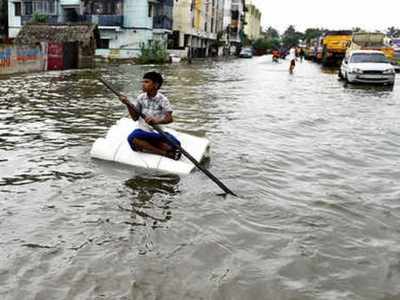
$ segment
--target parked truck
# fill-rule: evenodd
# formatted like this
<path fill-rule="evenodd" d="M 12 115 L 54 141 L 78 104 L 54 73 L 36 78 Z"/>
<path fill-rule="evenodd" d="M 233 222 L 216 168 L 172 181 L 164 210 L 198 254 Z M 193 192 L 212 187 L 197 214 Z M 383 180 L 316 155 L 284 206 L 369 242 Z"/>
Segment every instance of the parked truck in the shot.
<path fill-rule="evenodd" d="M 352 37 L 350 45 L 347 50 L 346 56 L 350 54 L 352 51 L 359 50 L 378 50 L 383 52 L 387 58 L 392 64 L 395 63 L 395 51 L 391 44 L 391 40 L 387 38 L 385 34 L 377 32 L 371 33 L 366 32 L 364 33 L 354 33 Z"/>
<path fill-rule="evenodd" d="M 324 34 L 321 42 L 322 50 L 320 56 L 320 60 L 324 66 L 334 65 L 339 65 L 342 61 L 345 56 L 347 48 L 350 44 L 352 39 L 352 31 L 346 30 L 342 30 L 338 31 L 329 31 Z"/>

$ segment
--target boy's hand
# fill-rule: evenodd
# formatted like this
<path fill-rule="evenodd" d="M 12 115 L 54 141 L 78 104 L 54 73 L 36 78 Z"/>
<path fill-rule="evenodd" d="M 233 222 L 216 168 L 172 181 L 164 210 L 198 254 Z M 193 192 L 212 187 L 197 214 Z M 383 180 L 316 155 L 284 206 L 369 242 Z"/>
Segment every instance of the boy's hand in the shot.
<path fill-rule="evenodd" d="M 159 120 L 158 118 L 150 117 L 146 117 L 145 120 L 146 123 L 150 125 L 154 125 L 158 124 Z"/>
<path fill-rule="evenodd" d="M 120 101 L 124 104 L 127 105 L 129 102 L 128 98 L 126 96 L 120 95 L 122 96 L 119 96 Z"/>

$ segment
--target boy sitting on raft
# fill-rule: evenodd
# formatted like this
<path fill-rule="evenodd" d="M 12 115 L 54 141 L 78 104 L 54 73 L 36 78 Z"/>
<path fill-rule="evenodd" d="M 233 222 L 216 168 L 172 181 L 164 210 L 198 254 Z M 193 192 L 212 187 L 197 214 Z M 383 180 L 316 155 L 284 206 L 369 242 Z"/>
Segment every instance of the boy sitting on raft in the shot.
<path fill-rule="evenodd" d="M 133 120 L 137 121 L 139 119 L 139 128 L 134 130 L 128 137 L 128 141 L 133 151 L 138 151 L 165 156 L 171 159 L 179 160 L 181 156 L 181 152 L 177 148 L 170 145 L 158 132 L 154 131 L 150 125 L 154 125 L 169 124 L 173 122 L 173 116 L 172 118 L 173 109 L 168 99 L 162 94 L 159 91 L 163 83 L 163 79 L 160 73 L 154 72 L 148 72 L 143 76 L 142 87 L 143 93 L 137 97 L 136 103 L 130 102 L 126 96 L 121 96 L 119 100 L 127 106 L 129 113 Z M 139 118 L 139 115 L 127 104 L 134 105 L 134 106 L 138 112 L 144 114 L 145 119 Z M 165 132 L 176 144 L 180 145 L 180 142 L 172 135 L 166 132 Z"/>

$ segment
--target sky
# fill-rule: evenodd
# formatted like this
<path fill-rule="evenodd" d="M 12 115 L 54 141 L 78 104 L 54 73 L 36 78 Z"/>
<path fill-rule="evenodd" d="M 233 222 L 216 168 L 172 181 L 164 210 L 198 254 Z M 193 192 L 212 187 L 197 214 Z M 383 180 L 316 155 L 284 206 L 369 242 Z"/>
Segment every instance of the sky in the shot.
<path fill-rule="evenodd" d="M 295 25 L 296 30 L 303 31 L 308 28 L 313 27 L 322 27 L 333 30 L 342 29 L 351 29 L 354 27 L 360 27 L 366 30 L 384 30 L 390 26 L 400 27 L 400 0 L 330 0 L 332 1 L 324 0 L 285 0 L 281 1 L 261 0 L 250 0 L 262 11 L 262 25 L 263 29 L 269 26 L 276 28 L 281 34 L 290 24 Z"/>

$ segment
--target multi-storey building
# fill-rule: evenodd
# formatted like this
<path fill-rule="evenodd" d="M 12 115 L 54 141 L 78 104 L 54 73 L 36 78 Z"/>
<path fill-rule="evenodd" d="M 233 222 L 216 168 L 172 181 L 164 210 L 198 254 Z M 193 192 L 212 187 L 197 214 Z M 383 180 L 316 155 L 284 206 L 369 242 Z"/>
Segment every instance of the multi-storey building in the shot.
<path fill-rule="evenodd" d="M 32 19 L 35 14 L 47 15 L 48 24 L 83 22 L 97 23 L 100 31 L 100 41 L 96 54 L 107 57 L 126 58 L 138 56 L 141 45 L 154 41 L 159 41 L 169 46 L 168 48 L 185 50 L 189 56 L 201 57 L 218 54 L 218 48 L 224 41 L 227 48 L 240 46 L 244 19 L 244 0 L 8 0 L 9 24 L 10 37 L 15 39 L 21 27 Z"/>
<path fill-rule="evenodd" d="M 253 41 L 259 38 L 261 34 L 261 13 L 260 11 L 254 4 L 250 3 L 246 3 L 245 25 L 244 30 L 244 31 L 247 36 L 249 40 Z"/>
<path fill-rule="evenodd" d="M 243 41 L 243 32 L 245 21 L 245 0 L 224 0 L 224 30 L 223 41 L 225 41 L 225 49 L 227 54 L 237 53 L 241 46 Z"/>
<path fill-rule="evenodd" d="M 218 54 L 218 47 L 217 40 L 219 35 L 223 30 L 223 18 L 224 0 L 175 0 L 173 12 L 174 20 L 173 33 L 170 37 L 170 48 L 185 50 L 189 56 L 197 57 L 201 57 Z"/>

